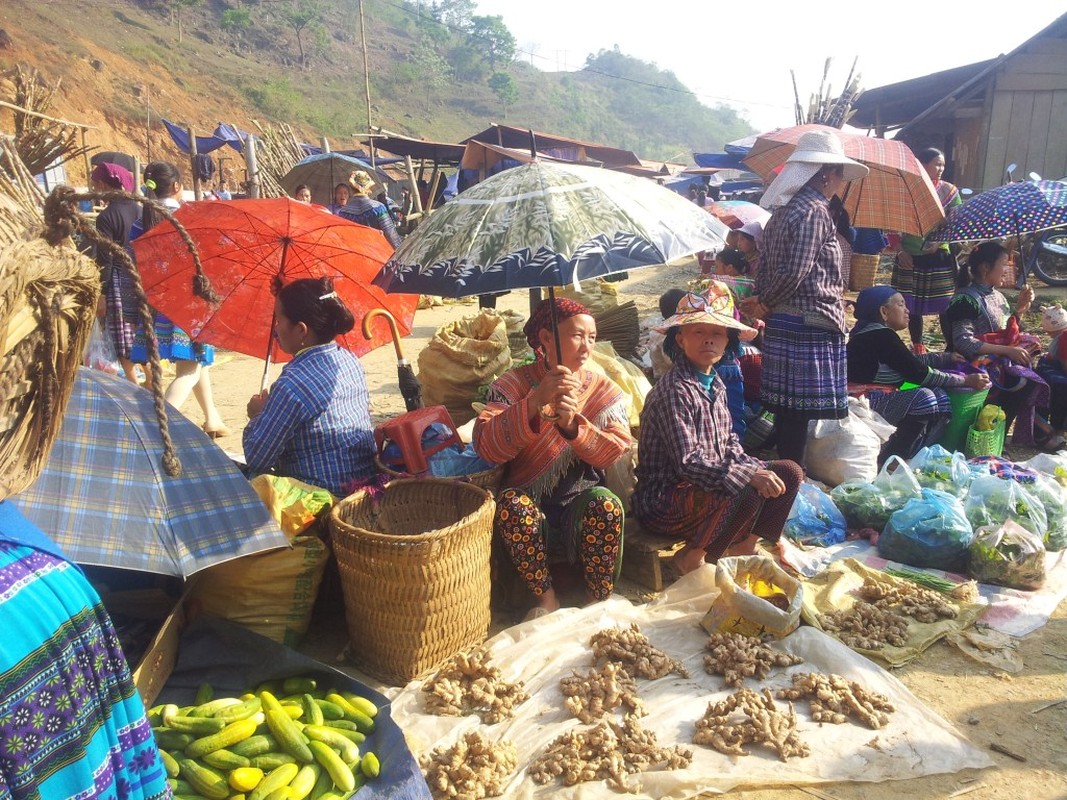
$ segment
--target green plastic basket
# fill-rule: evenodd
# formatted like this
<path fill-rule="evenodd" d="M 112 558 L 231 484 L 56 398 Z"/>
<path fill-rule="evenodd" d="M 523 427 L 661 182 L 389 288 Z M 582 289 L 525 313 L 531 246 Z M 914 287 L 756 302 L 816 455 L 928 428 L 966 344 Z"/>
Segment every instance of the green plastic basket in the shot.
<path fill-rule="evenodd" d="M 968 428 L 966 441 L 965 452 L 969 457 L 984 456 L 998 456 L 1002 455 L 1005 439 L 1006 429 L 1005 420 L 999 419 L 992 430 L 982 431 L 976 430 L 973 425 Z"/>
<path fill-rule="evenodd" d="M 940 444 L 948 451 L 963 451 L 967 439 L 967 433 L 976 420 L 979 412 L 985 403 L 988 395 L 989 389 L 972 390 L 956 389 L 948 392 L 952 410 L 952 416 L 940 440 Z"/>

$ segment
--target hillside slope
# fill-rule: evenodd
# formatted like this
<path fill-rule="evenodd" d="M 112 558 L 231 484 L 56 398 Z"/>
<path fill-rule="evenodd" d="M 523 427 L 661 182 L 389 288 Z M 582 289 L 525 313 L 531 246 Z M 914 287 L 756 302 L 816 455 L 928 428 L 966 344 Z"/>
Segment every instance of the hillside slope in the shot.
<path fill-rule="evenodd" d="M 0 24 L 11 45 L 0 50 L 0 69 L 9 74 L 16 64 L 34 67 L 48 82 L 60 84 L 49 114 L 90 125 L 87 142 L 94 148 L 139 153 L 143 159 L 179 156 L 159 118 L 193 126 L 200 136 L 209 133 L 221 120 L 243 129 L 288 123 L 305 142 L 327 136 L 335 148 L 353 147 L 368 123 L 357 5 L 341 0 L 319 0 L 316 25 L 299 31 L 291 24 L 293 8 L 304 8 L 305 0 L 116 0 L 6 0 L 0 8 Z M 750 132 L 750 127 L 730 109 L 703 107 L 672 74 L 617 52 L 590 56 L 598 66 L 627 72 L 627 80 L 609 80 L 601 72 L 543 73 L 520 61 L 491 67 L 474 57 L 469 34 L 416 13 L 423 4 L 401 0 L 363 0 L 371 79 L 371 123 L 393 133 L 456 142 L 498 121 L 633 149 L 645 158 L 663 158 L 721 147 L 723 142 Z M 506 107 L 486 79 L 495 71 L 509 75 L 516 91 Z M 236 9 L 252 20 L 239 30 L 225 24 Z M 0 99 L 13 100 L 11 80 L 0 82 Z M 71 164 L 72 179 L 84 179 L 79 164 Z M 0 128 L 10 131 L 10 112 L 4 112 Z"/>

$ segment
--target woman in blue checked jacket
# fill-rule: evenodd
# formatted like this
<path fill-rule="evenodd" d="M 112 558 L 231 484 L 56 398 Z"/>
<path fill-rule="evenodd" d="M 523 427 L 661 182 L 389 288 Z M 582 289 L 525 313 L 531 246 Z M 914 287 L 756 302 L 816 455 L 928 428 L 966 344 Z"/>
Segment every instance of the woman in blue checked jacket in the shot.
<path fill-rule="evenodd" d="M 340 347 L 333 339 L 355 327 L 354 316 L 334 290 L 330 278 L 308 278 L 294 281 L 278 291 L 275 307 L 275 335 L 281 349 L 293 357 L 270 390 L 253 396 L 246 407 L 250 421 L 243 434 L 244 456 L 251 473 L 271 472 L 300 480 L 344 497 L 348 486 L 374 475 L 374 442 L 365 374 L 357 357 Z"/>

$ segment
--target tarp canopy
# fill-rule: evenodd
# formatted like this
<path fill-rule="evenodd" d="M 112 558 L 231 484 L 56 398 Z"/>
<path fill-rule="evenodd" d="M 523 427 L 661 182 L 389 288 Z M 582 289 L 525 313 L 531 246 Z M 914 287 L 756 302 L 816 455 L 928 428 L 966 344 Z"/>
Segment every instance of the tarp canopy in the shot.
<path fill-rule="evenodd" d="M 207 154 L 224 146 L 228 145 L 238 152 L 242 152 L 242 145 L 244 141 L 250 134 L 225 123 L 220 122 L 211 136 L 204 137 L 196 136 L 196 146 L 198 154 Z M 162 118 L 163 123 L 177 147 L 185 154 L 190 154 L 190 144 L 188 132 L 185 128 Z"/>
<path fill-rule="evenodd" d="M 742 163 L 741 159 L 747 154 L 747 150 L 740 152 L 706 153 L 694 153 L 693 157 L 696 164 L 701 167 L 707 168 L 747 170 L 747 167 Z"/>
<path fill-rule="evenodd" d="M 372 141 L 376 148 L 401 157 L 408 156 L 414 159 L 423 159 L 439 165 L 448 165 L 457 166 L 464 155 L 466 145 L 460 144 L 423 140 L 409 139 L 405 137 L 375 137 L 373 140 L 366 140 L 360 143 L 369 147 Z"/>
<path fill-rule="evenodd" d="M 494 125 L 470 137 L 465 142 L 475 141 L 529 151 L 532 140 L 539 155 L 543 154 L 563 160 L 579 162 L 599 161 L 609 168 L 627 165 L 641 167 L 642 163 L 639 157 L 631 151 L 513 126 Z"/>
<path fill-rule="evenodd" d="M 367 163 L 366 169 L 372 169 L 369 164 L 371 157 L 370 153 L 364 150 L 331 150 L 325 151 L 320 147 L 304 143 L 299 146 L 305 152 L 308 157 L 318 155 L 338 154 Z M 376 155 L 374 161 L 376 166 L 383 166 L 401 162 L 405 159 L 397 157 L 383 157 Z"/>

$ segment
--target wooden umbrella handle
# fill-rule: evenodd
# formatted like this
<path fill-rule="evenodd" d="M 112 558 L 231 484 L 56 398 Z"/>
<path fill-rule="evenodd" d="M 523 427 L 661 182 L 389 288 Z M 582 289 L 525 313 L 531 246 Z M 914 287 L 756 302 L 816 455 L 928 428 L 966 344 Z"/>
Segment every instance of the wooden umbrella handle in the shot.
<path fill-rule="evenodd" d="M 398 360 L 404 360 L 404 357 L 401 345 L 401 335 L 396 320 L 390 312 L 384 309 L 378 308 L 370 310 L 364 317 L 362 323 L 362 333 L 365 339 L 371 340 L 372 336 L 370 328 L 372 320 L 378 316 L 384 316 L 388 323 L 392 334 L 395 352 Z"/>

